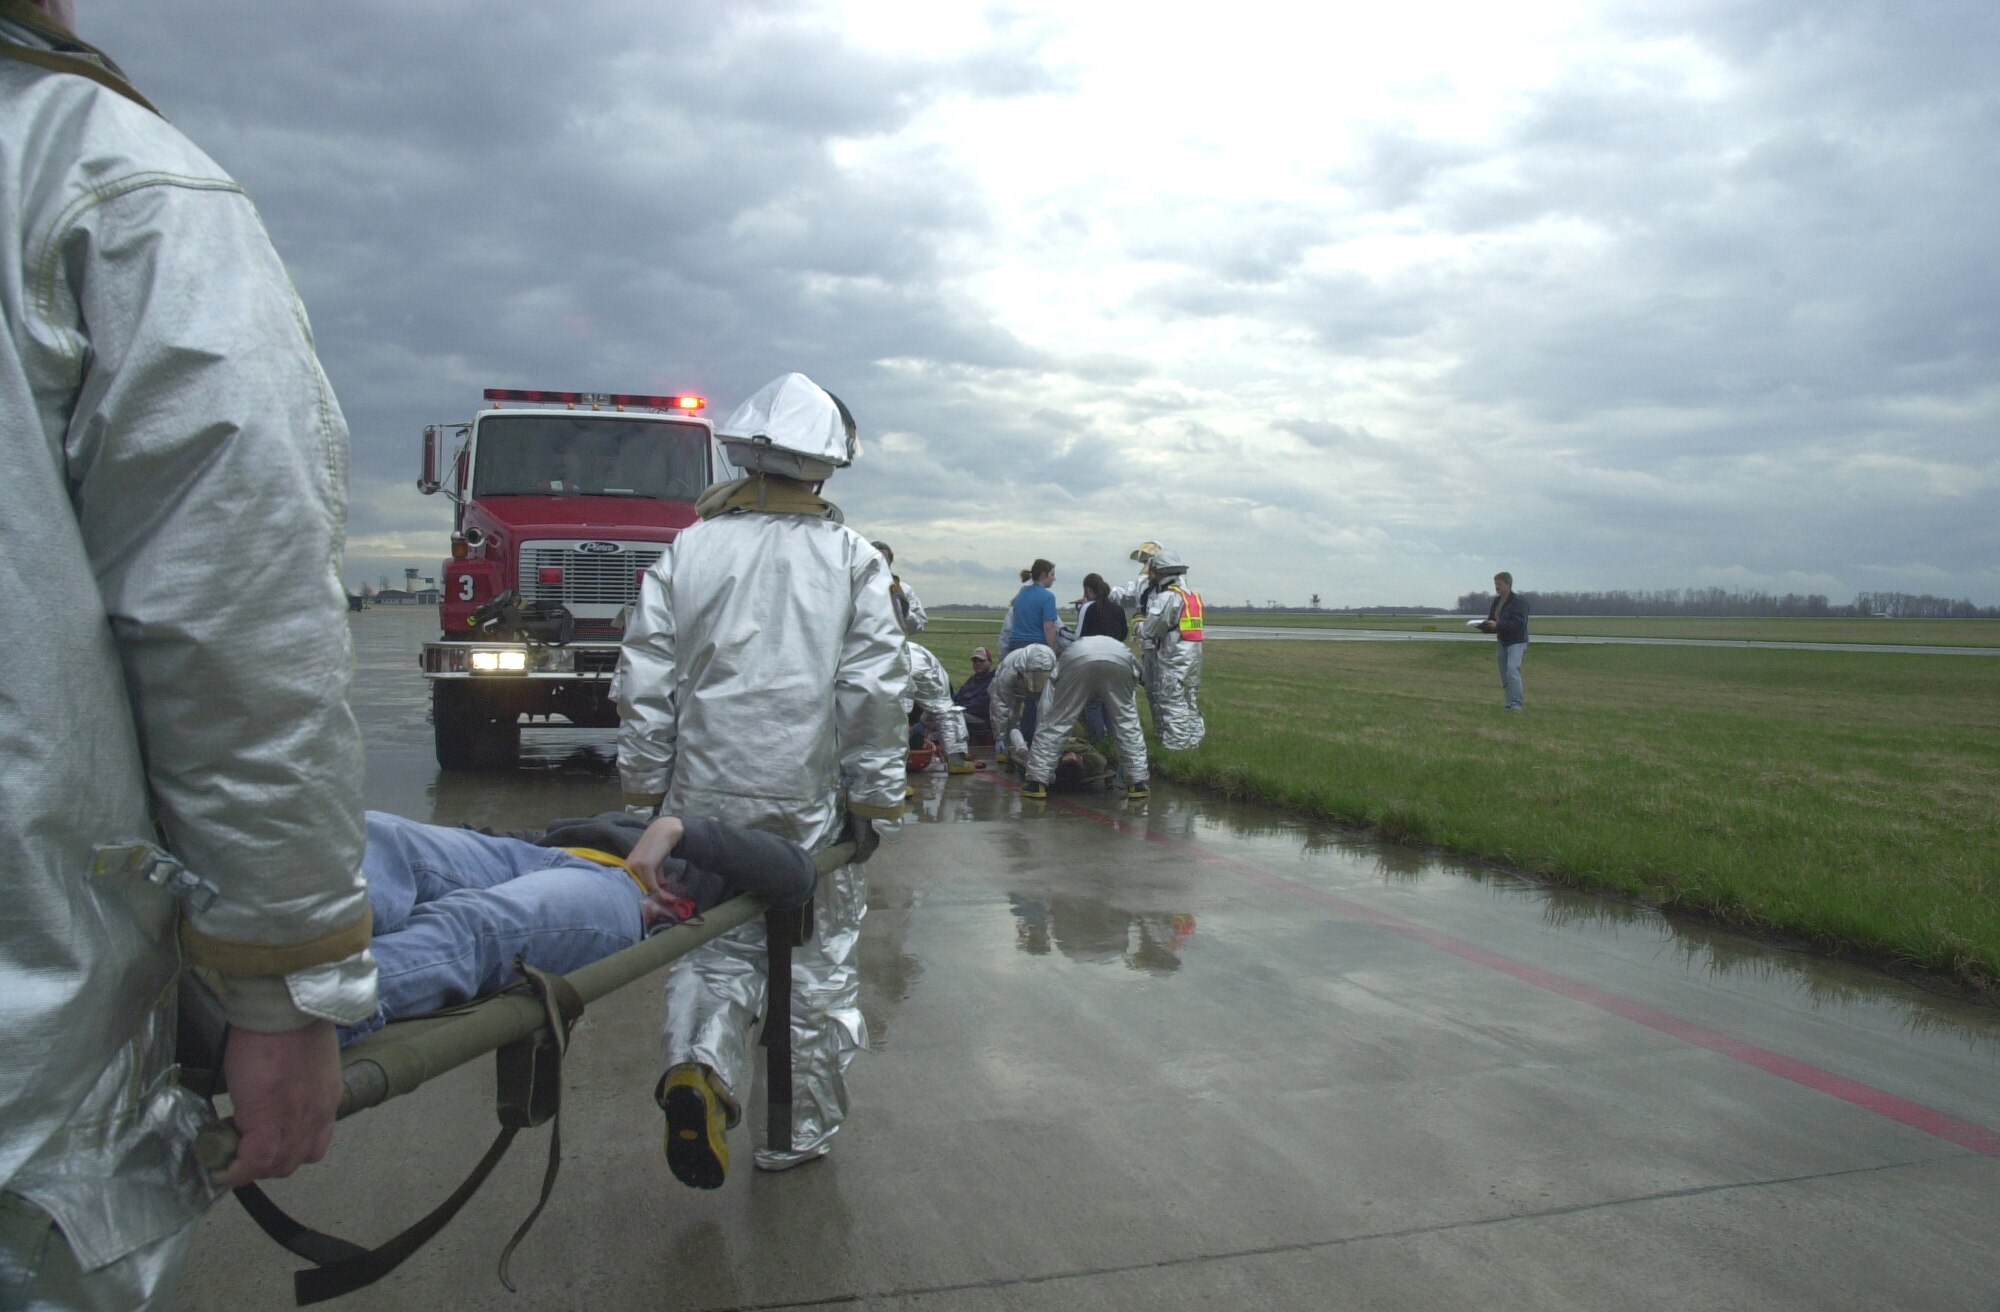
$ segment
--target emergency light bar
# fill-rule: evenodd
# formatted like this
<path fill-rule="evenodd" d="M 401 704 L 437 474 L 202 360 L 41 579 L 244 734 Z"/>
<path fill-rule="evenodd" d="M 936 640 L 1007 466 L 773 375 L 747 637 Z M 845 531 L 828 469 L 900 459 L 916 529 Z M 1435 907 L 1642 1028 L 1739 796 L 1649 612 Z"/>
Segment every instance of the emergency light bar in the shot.
<path fill-rule="evenodd" d="M 660 395 L 488 388 L 482 393 L 489 403 L 509 401 L 538 404 L 578 405 L 672 409 L 693 412 L 706 408 L 706 398 L 692 394 Z"/>

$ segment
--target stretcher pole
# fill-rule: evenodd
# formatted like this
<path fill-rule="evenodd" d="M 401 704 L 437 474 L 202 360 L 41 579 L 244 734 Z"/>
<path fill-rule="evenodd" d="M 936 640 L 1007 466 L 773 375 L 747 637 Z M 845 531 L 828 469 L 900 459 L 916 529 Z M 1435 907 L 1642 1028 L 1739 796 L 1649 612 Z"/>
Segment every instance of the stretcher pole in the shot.
<path fill-rule="evenodd" d="M 532 994 L 509 992 L 487 1000 L 462 1013 L 430 1021 L 387 1027 L 357 1041 L 343 1052 L 343 1094 L 337 1115 L 342 1118 L 411 1092 L 439 1075 L 546 1029 L 548 1022 L 544 1004 Z M 698 922 L 674 926 L 564 977 L 587 1005 L 662 968 L 700 946 L 764 914 L 765 904 L 746 895 L 729 900 L 704 914 Z"/>
<path fill-rule="evenodd" d="M 549 1016 L 541 999 L 526 991 L 510 991 L 440 1017 L 396 1023 L 363 1037 L 343 1050 L 343 1090 L 336 1117 L 343 1118 L 409 1093 L 442 1074 L 547 1029 Z M 743 894 L 709 910 L 696 921 L 674 926 L 563 977 L 587 1005 L 664 967 L 702 945 L 766 913 L 765 903 Z M 208 1127 L 197 1139 L 196 1157 L 210 1172 L 222 1172 L 234 1159 L 238 1135 L 227 1124 Z M 855 859 L 856 845 L 851 839 L 815 854 L 815 864 L 822 877 Z"/>

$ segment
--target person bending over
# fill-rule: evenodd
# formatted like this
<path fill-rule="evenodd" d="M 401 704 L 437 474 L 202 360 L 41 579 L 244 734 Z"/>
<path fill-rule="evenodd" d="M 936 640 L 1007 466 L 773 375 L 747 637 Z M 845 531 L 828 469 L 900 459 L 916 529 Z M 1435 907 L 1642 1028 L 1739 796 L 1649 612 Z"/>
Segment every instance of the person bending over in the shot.
<path fill-rule="evenodd" d="M 1128 782 L 1128 797 L 1149 797 L 1146 745 L 1137 710 L 1136 693 L 1141 671 L 1137 660 L 1121 641 L 1100 634 L 1073 642 L 1058 660 L 1043 701 L 1043 716 L 1027 764 L 1023 796 L 1032 800 L 1046 798 L 1069 733 L 1090 700 L 1102 700 L 1107 706 L 1118 744 L 1121 774 Z"/>
<path fill-rule="evenodd" d="M 947 759 L 947 773 L 970 774 L 975 769 L 968 757 L 968 726 L 963 710 L 952 697 L 951 686 L 943 664 L 929 649 L 909 640 L 904 649 L 910 672 L 907 715 L 913 715 L 918 707 L 935 722 Z"/>
<path fill-rule="evenodd" d="M 1055 652 L 1048 646 L 1038 643 L 1015 649 L 1004 658 L 989 687 L 989 709 L 999 762 L 1003 765 L 1018 761 L 1025 765 L 1034 727 L 1028 716 L 1043 694 L 1056 663 Z"/>

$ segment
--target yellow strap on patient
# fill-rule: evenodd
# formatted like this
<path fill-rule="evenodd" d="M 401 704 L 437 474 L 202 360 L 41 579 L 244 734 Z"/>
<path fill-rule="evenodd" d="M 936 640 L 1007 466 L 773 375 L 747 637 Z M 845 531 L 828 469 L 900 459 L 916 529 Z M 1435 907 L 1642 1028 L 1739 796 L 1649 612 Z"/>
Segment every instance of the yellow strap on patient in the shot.
<path fill-rule="evenodd" d="M 650 891 L 639 875 L 632 871 L 626 860 L 602 850 L 585 847 L 564 847 L 563 850 L 581 858 L 601 865 L 623 869 L 639 887 L 642 893 Z"/>

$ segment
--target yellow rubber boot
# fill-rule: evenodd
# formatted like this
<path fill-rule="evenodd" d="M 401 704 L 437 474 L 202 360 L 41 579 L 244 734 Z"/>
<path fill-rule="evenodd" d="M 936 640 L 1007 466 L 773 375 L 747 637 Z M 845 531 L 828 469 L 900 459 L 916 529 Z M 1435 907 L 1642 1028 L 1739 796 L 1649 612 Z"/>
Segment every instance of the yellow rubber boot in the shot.
<path fill-rule="evenodd" d="M 974 773 L 975 765 L 962 753 L 956 753 L 949 757 L 947 763 L 947 773 L 953 775 L 960 775 Z"/>
<path fill-rule="evenodd" d="M 671 1173 L 684 1184 L 701 1189 L 717 1189 L 724 1183 L 728 1167 L 727 1132 L 729 1109 L 712 1084 L 703 1066 L 686 1062 L 667 1071 L 656 1090 L 656 1100 L 666 1115 L 665 1152 Z"/>

